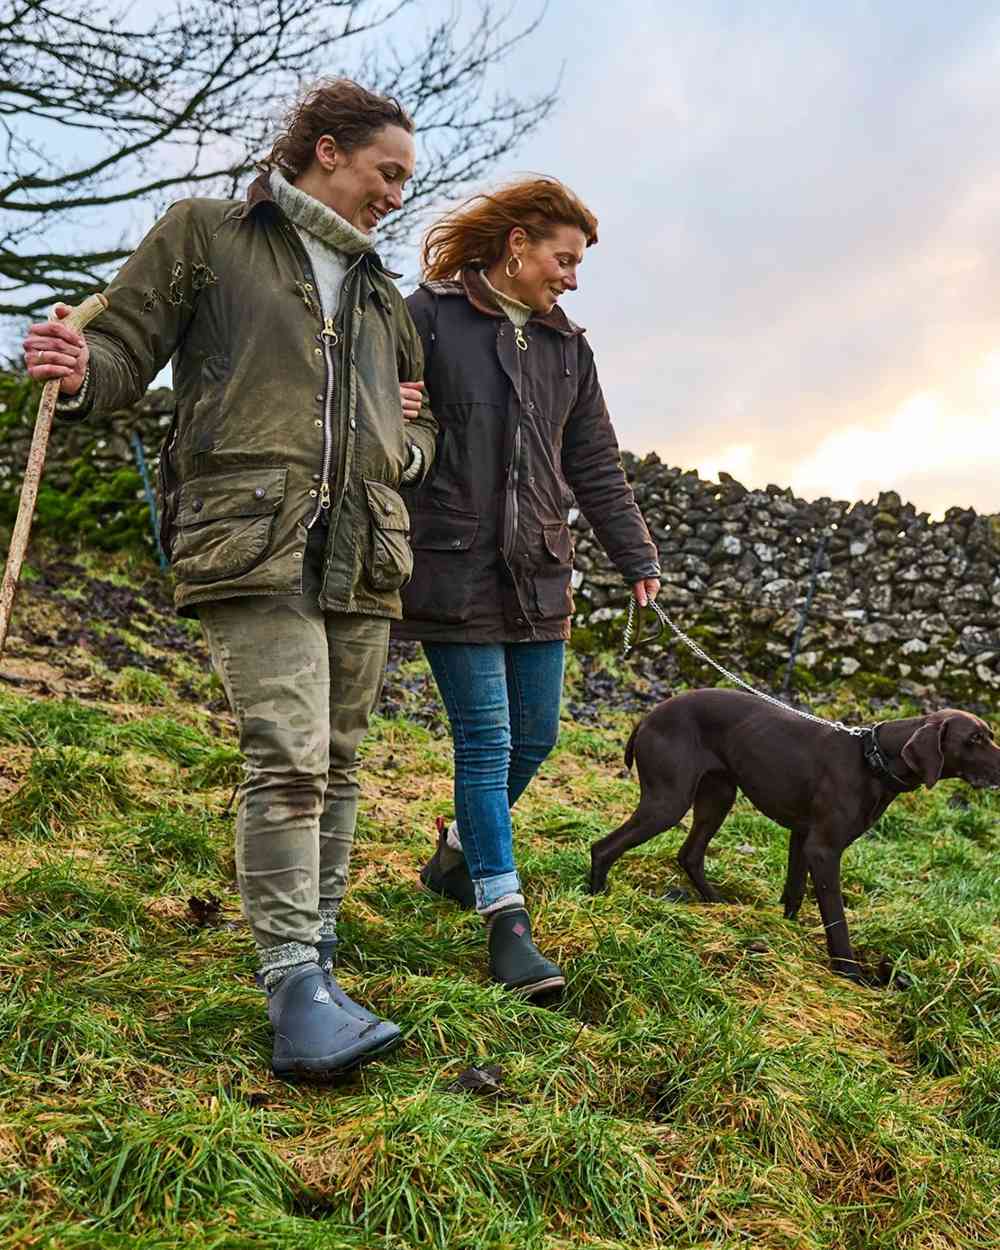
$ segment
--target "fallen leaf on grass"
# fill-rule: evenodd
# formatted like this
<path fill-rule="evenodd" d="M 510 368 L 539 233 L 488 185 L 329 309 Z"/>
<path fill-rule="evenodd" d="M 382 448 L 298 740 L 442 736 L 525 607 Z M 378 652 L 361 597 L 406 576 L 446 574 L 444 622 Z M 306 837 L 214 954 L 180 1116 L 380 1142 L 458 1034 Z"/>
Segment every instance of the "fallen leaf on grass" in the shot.
<path fill-rule="evenodd" d="M 218 921 L 222 911 L 222 904 L 220 899 L 210 892 L 205 899 L 193 896 L 188 899 L 188 909 L 195 921 L 200 927 Z"/>
<path fill-rule="evenodd" d="M 498 1065 L 483 1067 L 473 1066 L 463 1070 L 448 1088 L 452 1092 L 466 1092 L 485 1097 L 497 1098 L 503 1096 L 506 1092 L 502 1087 L 502 1072 Z"/>

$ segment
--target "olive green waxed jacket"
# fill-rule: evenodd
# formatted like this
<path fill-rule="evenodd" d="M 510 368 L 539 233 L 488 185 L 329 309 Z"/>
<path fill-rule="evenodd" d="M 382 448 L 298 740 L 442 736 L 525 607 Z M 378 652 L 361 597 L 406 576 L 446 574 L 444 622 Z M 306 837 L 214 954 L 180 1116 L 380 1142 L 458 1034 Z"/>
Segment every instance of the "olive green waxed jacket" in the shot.
<path fill-rule="evenodd" d="M 146 237 L 108 288 L 109 309 L 87 331 L 92 368 L 86 400 L 71 418 L 132 405 L 171 357 L 176 408 L 160 460 L 161 533 L 176 578 L 175 605 L 187 615 L 197 603 L 249 595 L 300 593 L 307 531 L 315 524 L 329 524 L 320 606 L 325 610 L 400 617 L 399 590 L 412 572 L 408 514 L 397 489 L 413 443 L 421 449 L 424 473 L 433 460 L 437 427 L 426 402 L 419 418 L 403 425 L 398 382 L 423 378 L 423 351 L 404 301 L 374 251 L 357 256 L 347 271 L 338 310 L 321 309 L 308 257 L 293 226 L 272 200 L 265 175 L 253 182 L 246 201 L 187 199 L 174 204 Z"/>

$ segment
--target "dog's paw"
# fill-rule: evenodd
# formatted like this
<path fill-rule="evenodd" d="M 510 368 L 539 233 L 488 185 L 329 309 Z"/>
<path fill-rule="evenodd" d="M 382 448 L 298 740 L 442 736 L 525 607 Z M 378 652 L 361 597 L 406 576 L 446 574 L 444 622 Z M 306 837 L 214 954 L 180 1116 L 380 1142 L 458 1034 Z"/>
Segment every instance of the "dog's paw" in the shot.
<path fill-rule="evenodd" d="M 894 970 L 893 964 L 887 957 L 883 957 L 879 964 L 877 973 L 880 985 L 884 988 L 889 988 L 903 991 L 911 989 L 914 983 L 910 975 L 898 970 Z"/>
<path fill-rule="evenodd" d="M 587 892 L 592 895 L 600 894 L 606 891 L 607 887 L 607 879 L 605 874 L 603 876 L 592 871 L 588 878 L 587 885 Z"/>
<path fill-rule="evenodd" d="M 856 970 L 851 972 L 833 969 L 834 974 L 842 979 L 850 982 L 854 985 L 860 988 L 883 988 L 872 975 L 868 975 Z"/>

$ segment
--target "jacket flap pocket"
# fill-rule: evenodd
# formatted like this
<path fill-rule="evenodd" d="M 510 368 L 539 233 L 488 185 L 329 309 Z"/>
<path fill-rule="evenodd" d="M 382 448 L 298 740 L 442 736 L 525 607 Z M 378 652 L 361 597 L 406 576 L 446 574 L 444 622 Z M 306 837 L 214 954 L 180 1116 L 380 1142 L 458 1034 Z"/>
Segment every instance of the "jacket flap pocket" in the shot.
<path fill-rule="evenodd" d="M 543 526 L 543 532 L 544 544 L 551 558 L 563 564 L 571 563 L 573 556 L 573 548 L 571 535 L 568 525 L 564 523 Z"/>
<path fill-rule="evenodd" d="M 474 542 L 479 526 L 479 514 L 465 513 L 449 510 L 445 512 L 428 512 L 415 514 L 414 527 L 410 543 L 414 548 L 447 551 L 468 550 Z"/>
<path fill-rule="evenodd" d="M 285 495 L 287 468 L 245 468 L 238 471 L 201 476 L 185 482 L 180 489 L 176 524 L 181 527 L 196 525 L 228 518 L 262 516 L 277 512 Z"/>
<path fill-rule="evenodd" d="M 391 487 L 385 483 L 364 479 L 367 500 L 374 524 L 377 529 L 408 532 L 410 528 L 410 521 L 407 509 L 400 495 Z"/>

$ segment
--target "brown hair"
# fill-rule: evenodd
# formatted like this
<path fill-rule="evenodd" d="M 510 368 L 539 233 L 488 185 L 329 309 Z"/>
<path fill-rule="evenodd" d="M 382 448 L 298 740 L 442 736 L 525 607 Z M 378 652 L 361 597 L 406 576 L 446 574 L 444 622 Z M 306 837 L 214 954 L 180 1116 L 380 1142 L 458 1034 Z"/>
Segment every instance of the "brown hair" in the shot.
<path fill-rule="evenodd" d="M 510 231 L 520 226 L 534 243 L 549 236 L 557 225 L 571 225 L 582 229 L 588 246 L 597 242 L 597 219 L 570 189 L 554 178 L 540 176 L 508 184 L 493 192 L 476 195 L 448 213 L 428 230 L 423 243 L 422 264 L 424 279 L 431 280 L 454 278 L 466 265 L 489 268 L 504 256 Z"/>
<path fill-rule="evenodd" d="M 318 82 L 294 105 L 284 120 L 284 125 L 267 157 L 259 164 L 264 171 L 276 167 L 286 176 L 299 177 L 313 162 L 316 142 L 323 135 L 330 135 L 347 155 L 366 145 L 386 126 L 397 126 L 412 134 L 415 124 L 396 98 L 374 94 L 347 77 Z"/>

